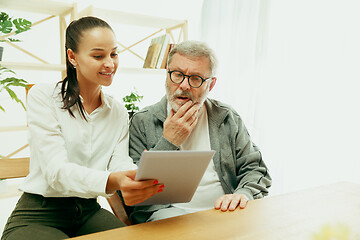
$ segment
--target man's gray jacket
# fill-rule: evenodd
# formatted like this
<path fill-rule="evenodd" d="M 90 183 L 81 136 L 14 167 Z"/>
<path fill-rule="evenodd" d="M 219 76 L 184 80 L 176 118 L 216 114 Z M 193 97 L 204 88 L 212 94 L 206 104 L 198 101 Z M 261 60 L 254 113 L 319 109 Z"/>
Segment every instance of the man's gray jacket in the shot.
<path fill-rule="evenodd" d="M 210 99 L 206 99 L 205 104 L 207 109 L 210 140 L 211 149 L 216 151 L 213 161 L 222 186 L 226 194 L 245 194 L 250 200 L 262 197 L 268 195 L 268 189 L 271 185 L 271 178 L 269 175 L 268 170 L 257 147 L 252 143 L 246 127 L 237 112 L 227 105 L 215 100 Z M 168 141 L 163 135 L 163 124 L 167 116 L 167 100 L 164 96 L 161 101 L 153 105 L 149 106 L 138 112 L 133 116 L 130 122 L 130 133 L 129 152 L 134 161 L 138 164 L 141 154 L 145 150 L 180 150 L 177 146 Z M 130 220 L 134 223 L 139 223 L 146 222 L 153 212 L 163 208 L 169 207 L 171 205 L 154 205 L 150 206 L 141 206 L 135 207 L 130 215 Z"/>

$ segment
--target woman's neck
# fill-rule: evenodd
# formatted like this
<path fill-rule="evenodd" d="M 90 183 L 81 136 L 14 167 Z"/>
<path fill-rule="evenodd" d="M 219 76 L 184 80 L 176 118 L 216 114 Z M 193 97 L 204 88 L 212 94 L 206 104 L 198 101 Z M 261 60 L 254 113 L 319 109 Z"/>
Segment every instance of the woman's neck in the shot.
<path fill-rule="evenodd" d="M 96 86 L 88 84 L 87 83 L 84 87 L 79 81 L 80 95 L 82 97 L 83 101 L 82 103 L 85 110 L 88 114 L 90 114 L 97 108 L 101 105 L 101 86 L 99 85 Z"/>

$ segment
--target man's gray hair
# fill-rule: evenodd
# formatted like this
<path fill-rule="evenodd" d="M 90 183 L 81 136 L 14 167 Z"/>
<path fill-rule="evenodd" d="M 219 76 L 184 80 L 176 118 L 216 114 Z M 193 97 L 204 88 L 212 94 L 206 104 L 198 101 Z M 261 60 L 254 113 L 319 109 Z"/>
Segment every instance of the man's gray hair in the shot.
<path fill-rule="evenodd" d="M 214 52 L 206 43 L 198 41 L 191 40 L 187 40 L 180 43 L 175 46 L 170 52 L 168 56 L 167 63 L 168 66 L 171 62 L 172 58 L 174 54 L 178 53 L 187 57 L 193 58 L 198 57 L 207 57 L 210 61 L 210 68 L 212 76 L 215 76 L 217 65 L 217 58 Z"/>

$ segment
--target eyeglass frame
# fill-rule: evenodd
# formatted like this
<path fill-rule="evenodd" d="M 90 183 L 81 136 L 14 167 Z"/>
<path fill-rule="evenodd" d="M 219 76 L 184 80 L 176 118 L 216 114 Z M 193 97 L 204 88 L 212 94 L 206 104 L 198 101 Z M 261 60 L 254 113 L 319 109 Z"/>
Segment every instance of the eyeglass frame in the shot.
<path fill-rule="evenodd" d="M 205 79 L 202 77 L 198 75 L 187 75 L 182 72 L 178 70 L 174 70 L 172 71 L 168 70 L 167 72 L 169 73 L 169 77 L 171 81 L 175 84 L 179 84 L 183 83 L 183 82 L 187 76 L 188 83 L 190 87 L 191 86 L 193 88 L 200 88 L 204 82 L 208 80 L 214 78 L 211 76 Z M 193 87 L 190 83 L 190 78 L 195 76 L 198 77 L 202 80 L 201 84 L 197 87 Z M 172 80 L 171 75 L 174 72 L 178 72 L 182 74 L 183 75 L 183 79 L 179 82 L 177 83 Z"/>

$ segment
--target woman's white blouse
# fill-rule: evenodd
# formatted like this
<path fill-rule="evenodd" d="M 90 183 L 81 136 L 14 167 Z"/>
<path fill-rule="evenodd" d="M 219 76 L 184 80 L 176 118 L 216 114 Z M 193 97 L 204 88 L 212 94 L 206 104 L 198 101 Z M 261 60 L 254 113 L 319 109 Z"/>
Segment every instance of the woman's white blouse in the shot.
<path fill-rule="evenodd" d="M 71 107 L 75 117 L 70 116 L 67 110 L 62 109 L 60 90 L 61 84 L 56 87 L 52 84 L 32 86 L 27 99 L 27 106 L 29 130 L 30 160 L 30 172 L 25 181 L 20 187 L 22 191 L 42 195 L 46 197 L 70 197 L 94 198 L 98 196 L 108 196 L 105 192 L 107 182 L 110 172 L 136 169 L 136 166 L 128 154 L 129 139 L 128 134 L 128 115 L 125 107 L 111 97 L 101 93 L 102 105 L 87 116 L 87 122 L 82 118 L 77 107 Z"/>

